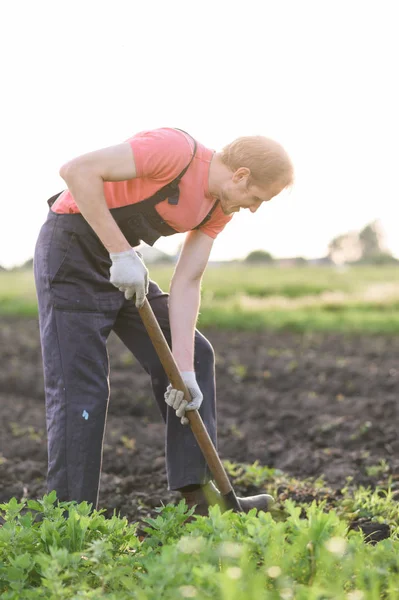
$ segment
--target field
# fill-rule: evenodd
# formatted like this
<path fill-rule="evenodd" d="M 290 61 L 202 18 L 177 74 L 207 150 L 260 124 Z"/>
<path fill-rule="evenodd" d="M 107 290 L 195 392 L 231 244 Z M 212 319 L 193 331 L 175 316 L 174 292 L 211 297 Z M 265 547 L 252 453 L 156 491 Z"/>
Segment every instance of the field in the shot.
<path fill-rule="evenodd" d="M 299 331 L 321 331 L 371 333 L 396 333 L 399 329 L 399 267 L 305 267 L 295 268 L 259 267 L 231 263 L 224 266 L 209 266 L 204 276 L 201 309 L 199 325 L 238 330 L 256 330 L 260 329 Z M 7 315 L 35 316 L 37 310 L 32 271 L 0 272 L 0 314 Z M 151 278 L 167 291 L 173 270 L 173 266 L 151 266 Z"/>
<path fill-rule="evenodd" d="M 399 597 L 398 527 L 399 461 L 398 414 L 399 348 L 399 268 L 350 268 L 304 267 L 293 269 L 234 266 L 210 267 L 205 275 L 199 327 L 215 347 L 218 396 L 218 449 L 239 496 L 266 491 L 277 499 L 271 516 L 212 515 L 189 524 L 180 508 L 169 506 L 158 515 L 157 507 L 178 502 L 178 495 L 166 490 L 163 423 L 152 399 L 148 377 L 115 336 L 108 341 L 111 364 L 111 397 L 106 431 L 100 501 L 106 519 L 85 516 L 85 507 L 62 520 L 48 499 L 45 507 L 31 503 L 32 512 L 44 510 L 46 518 L 34 527 L 11 506 L 3 506 L 2 515 L 9 523 L 0 528 L 0 590 L 6 598 L 171 598 L 344 598 L 355 600 Z M 0 273 L 1 354 L 0 391 L 2 418 L 0 429 L 0 503 L 41 498 L 45 492 L 46 445 L 42 371 L 34 289 L 31 272 Z M 167 290 L 171 268 L 150 268 L 151 277 Z M 40 559 L 26 558 L 20 566 L 10 548 L 11 538 L 20 555 L 34 556 L 41 546 Z M 112 560 L 120 570 L 112 577 L 106 566 Z M 112 516 L 114 511 L 128 519 L 129 525 Z M 81 541 L 71 543 L 72 528 Z"/>

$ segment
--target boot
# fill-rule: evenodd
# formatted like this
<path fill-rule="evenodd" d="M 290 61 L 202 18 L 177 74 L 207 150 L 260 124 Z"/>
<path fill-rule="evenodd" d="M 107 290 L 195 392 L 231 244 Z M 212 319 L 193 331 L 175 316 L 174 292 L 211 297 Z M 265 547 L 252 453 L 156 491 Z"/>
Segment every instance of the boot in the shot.
<path fill-rule="evenodd" d="M 229 509 L 225 505 L 223 497 L 211 480 L 207 484 L 194 491 L 188 492 L 181 491 L 189 509 L 196 505 L 195 513 L 203 516 L 208 516 L 208 507 L 218 504 L 223 512 Z M 244 513 L 248 513 L 253 508 L 264 511 L 268 511 L 274 502 L 274 498 L 267 494 L 259 494 L 261 495 L 252 496 L 245 498 L 238 497 L 238 500 Z"/>

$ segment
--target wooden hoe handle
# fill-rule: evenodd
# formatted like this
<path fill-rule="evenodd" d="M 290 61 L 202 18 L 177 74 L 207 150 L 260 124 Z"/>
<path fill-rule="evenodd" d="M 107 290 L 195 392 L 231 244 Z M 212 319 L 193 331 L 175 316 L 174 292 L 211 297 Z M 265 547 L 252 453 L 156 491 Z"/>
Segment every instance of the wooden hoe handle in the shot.
<path fill-rule="evenodd" d="M 171 351 L 157 320 L 147 299 L 139 310 L 139 313 L 164 369 L 173 388 L 184 392 L 185 399 L 190 403 L 191 399 L 189 391 L 184 383 Z M 193 432 L 209 467 L 213 475 L 220 492 L 224 496 L 234 494 L 231 484 L 210 437 L 205 427 L 201 417 L 197 410 L 186 411 L 185 415 L 188 419 Z"/>

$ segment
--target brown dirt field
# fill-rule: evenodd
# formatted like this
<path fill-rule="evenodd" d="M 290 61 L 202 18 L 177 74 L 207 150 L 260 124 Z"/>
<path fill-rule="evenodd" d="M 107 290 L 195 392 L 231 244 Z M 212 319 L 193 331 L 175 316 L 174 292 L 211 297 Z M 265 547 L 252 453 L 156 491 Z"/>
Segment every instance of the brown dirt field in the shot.
<path fill-rule="evenodd" d="M 333 494 L 338 495 L 350 475 L 356 485 L 374 485 L 379 478 L 367 476 L 366 468 L 386 459 L 389 474 L 396 480 L 399 473 L 398 402 L 399 365 L 399 338 L 378 336 L 348 336 L 327 334 L 257 333 L 222 331 L 214 329 L 203 331 L 215 348 L 218 397 L 218 445 L 221 459 L 252 464 L 257 459 L 261 465 L 276 467 L 297 478 L 324 477 Z M 132 521 L 155 512 L 154 507 L 179 499 L 179 495 L 166 489 L 163 431 L 164 426 L 152 395 L 148 376 L 116 337 L 112 335 L 109 341 L 111 368 L 111 397 L 108 414 L 100 495 L 100 508 L 106 508 L 108 516 L 115 510 Z M 3 318 L 0 328 L 1 369 L 0 374 L 0 397 L 2 416 L 0 427 L 0 502 L 7 502 L 12 496 L 33 498 L 44 494 L 47 456 L 42 368 L 37 321 L 32 319 Z M 281 489 L 277 500 L 296 494 L 294 490 Z M 237 494 L 248 494 L 258 491 L 252 488 L 236 487 Z"/>

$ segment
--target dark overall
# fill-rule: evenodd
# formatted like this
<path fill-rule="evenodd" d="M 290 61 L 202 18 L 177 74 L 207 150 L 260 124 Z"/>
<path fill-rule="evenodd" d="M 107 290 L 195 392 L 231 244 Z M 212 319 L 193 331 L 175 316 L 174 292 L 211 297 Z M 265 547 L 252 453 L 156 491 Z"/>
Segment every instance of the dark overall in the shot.
<path fill-rule="evenodd" d="M 189 426 L 182 426 L 173 409 L 166 405 L 164 395 L 168 381 L 133 301 L 125 299 L 124 294 L 109 282 L 110 255 L 85 219 L 79 214 L 57 214 L 51 211 L 39 234 L 34 257 L 34 270 L 39 306 L 39 320 L 44 372 L 48 445 L 48 491 L 56 490 L 58 499 L 65 501 L 87 501 L 97 508 L 104 435 L 109 396 L 109 366 L 106 342 L 112 329 L 150 375 L 154 394 L 166 426 L 165 444 L 168 487 L 172 491 L 191 484 L 207 483 L 211 475 Z M 110 211 L 132 246 L 137 246 L 141 239 L 151 245 L 162 235 L 177 233 L 162 220 L 154 205 L 166 200 L 175 204 L 179 201 L 179 182 L 189 166 L 183 172 L 154 196 L 141 202 Z M 214 363 L 213 347 L 197 329 L 195 335 L 195 365 L 196 377 L 204 398 L 199 412 L 213 442 L 217 447 Z M 170 333 L 168 310 L 168 296 L 151 280 L 147 298 L 170 345 Z M 58 195 L 48 201 L 51 207 Z"/>

